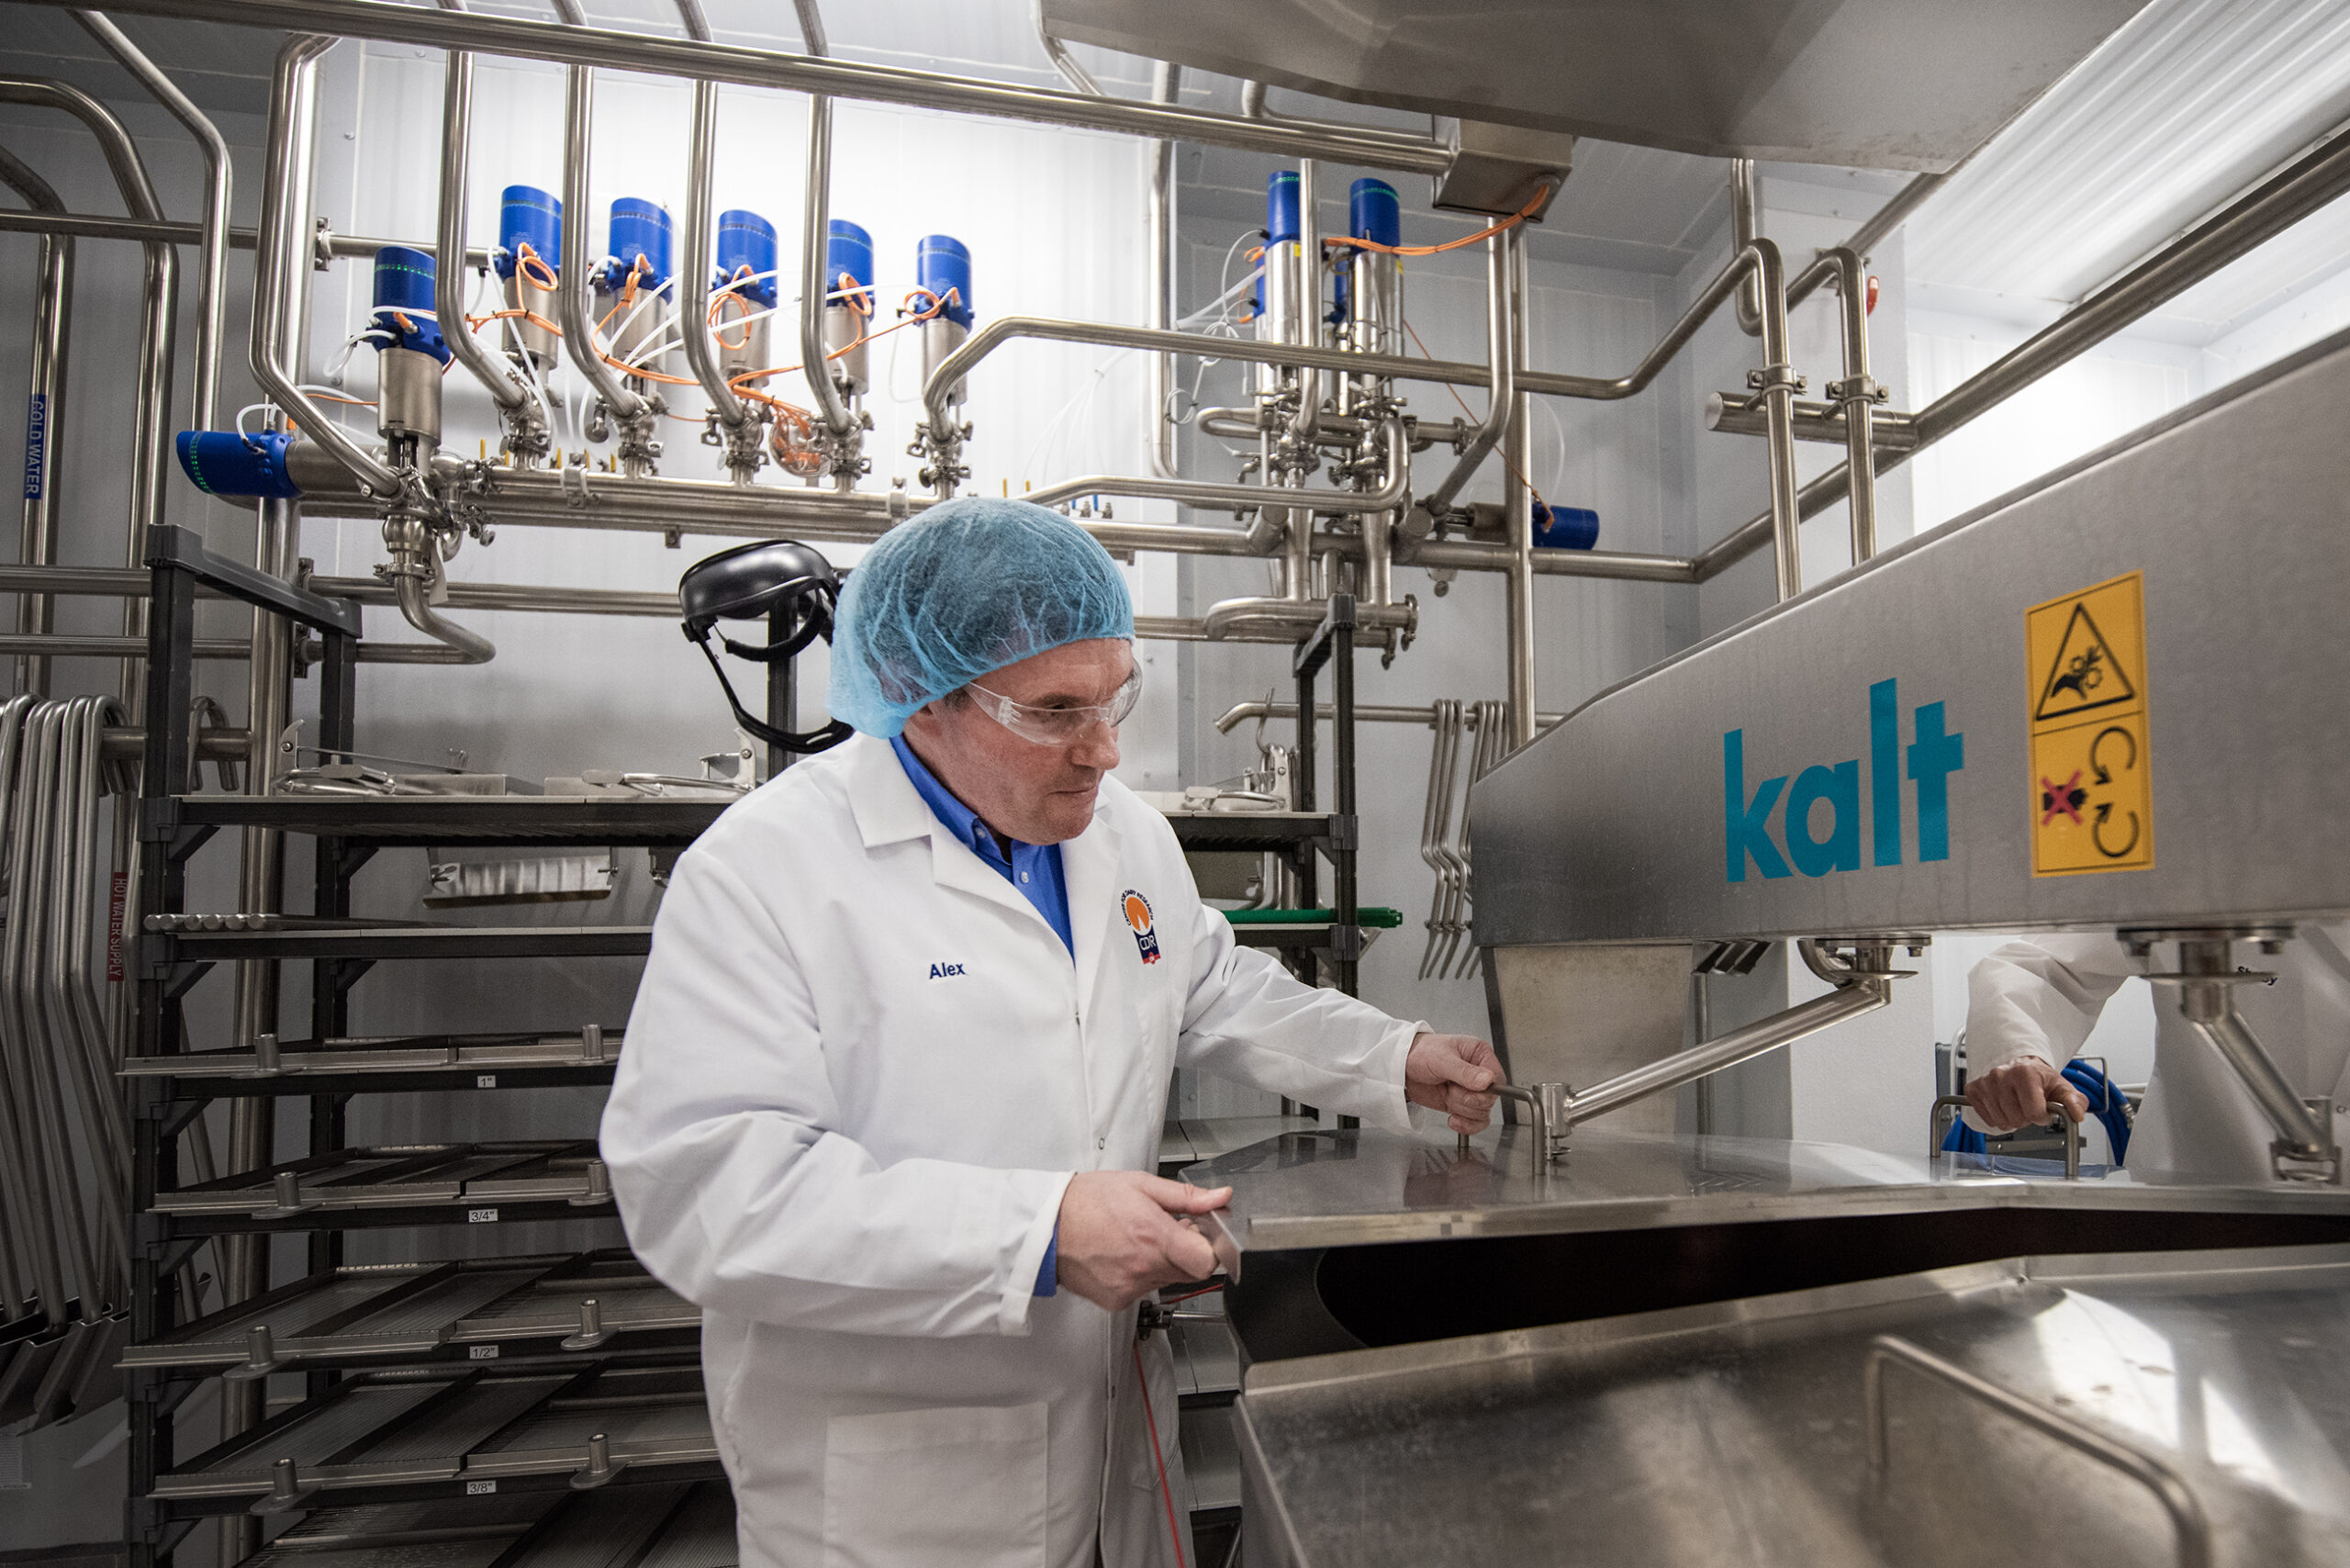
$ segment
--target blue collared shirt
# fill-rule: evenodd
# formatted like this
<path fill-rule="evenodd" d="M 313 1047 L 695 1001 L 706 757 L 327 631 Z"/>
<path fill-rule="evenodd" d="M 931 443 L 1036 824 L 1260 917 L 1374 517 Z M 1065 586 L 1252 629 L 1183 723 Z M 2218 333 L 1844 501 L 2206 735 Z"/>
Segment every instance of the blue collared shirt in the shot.
<path fill-rule="evenodd" d="M 1073 937 L 1060 846 L 1036 846 L 1007 838 L 1002 842 L 1010 847 L 1008 858 L 992 830 L 941 784 L 900 735 L 890 742 L 910 780 L 937 817 L 986 864 L 1004 877 L 1042 916 L 1073 957 Z"/>
<path fill-rule="evenodd" d="M 1039 846 L 1007 838 L 1009 857 L 1003 853 L 992 830 L 941 784 L 900 735 L 890 741 L 906 775 L 937 818 L 989 866 L 1006 878 L 1048 924 L 1073 957 L 1073 939 L 1061 854 L 1058 845 Z M 1057 1294 L 1057 1230 L 1043 1257 L 1032 1294 L 1044 1298 Z"/>

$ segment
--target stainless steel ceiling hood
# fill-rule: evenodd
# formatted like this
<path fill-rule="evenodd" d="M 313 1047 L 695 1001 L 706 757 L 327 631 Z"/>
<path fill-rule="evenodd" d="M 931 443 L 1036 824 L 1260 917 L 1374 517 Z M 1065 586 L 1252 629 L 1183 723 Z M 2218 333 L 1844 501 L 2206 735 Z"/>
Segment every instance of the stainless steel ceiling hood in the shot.
<path fill-rule="evenodd" d="M 1065 39 L 1350 101 L 1475 120 L 1500 122 L 1703 154 L 1938 172 L 1962 158 L 2140 10 L 2145 0 L 1043 0 L 1048 30 Z"/>

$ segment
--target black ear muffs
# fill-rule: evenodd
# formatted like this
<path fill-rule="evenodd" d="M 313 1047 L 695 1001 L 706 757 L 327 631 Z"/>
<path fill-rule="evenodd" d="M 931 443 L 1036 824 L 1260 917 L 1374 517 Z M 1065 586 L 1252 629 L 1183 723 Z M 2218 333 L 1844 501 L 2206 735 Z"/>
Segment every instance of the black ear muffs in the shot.
<path fill-rule="evenodd" d="M 816 731 L 796 734 L 779 730 L 751 715 L 740 701 L 711 641 L 720 621 L 767 620 L 771 625 L 770 642 L 749 645 L 718 633 L 718 641 L 735 656 L 767 666 L 791 659 L 820 637 L 831 642 L 839 589 L 839 577 L 821 553 L 796 541 L 758 541 L 720 553 L 690 567 L 677 585 L 685 634 L 701 649 L 717 676 L 739 725 L 757 739 L 803 756 L 829 749 L 853 734 L 851 727 L 835 719 Z"/>

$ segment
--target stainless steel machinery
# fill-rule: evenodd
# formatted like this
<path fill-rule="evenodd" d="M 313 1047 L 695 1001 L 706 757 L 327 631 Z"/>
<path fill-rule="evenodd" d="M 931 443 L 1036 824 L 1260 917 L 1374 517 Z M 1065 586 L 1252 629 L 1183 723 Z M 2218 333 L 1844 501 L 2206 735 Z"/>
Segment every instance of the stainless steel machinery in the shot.
<path fill-rule="evenodd" d="M 1691 946 L 1790 938 L 1830 991 L 1773 1017 L 1684 1048 L 1674 1028 L 1596 1084 L 1539 1083 L 1514 1094 L 1519 1124 L 1479 1140 L 1295 1133 L 1192 1167 L 1188 1181 L 1237 1190 L 1218 1229 L 1233 1325 L 1251 1361 L 1237 1408 L 1255 1565 L 1429 1562 L 1945 1564 L 2046 1550 L 2073 1563 L 2333 1562 L 2350 1550 L 2350 1443 L 2337 1379 L 2350 1348 L 2350 1217 L 2333 1106 L 2286 1081 L 2230 1000 L 2300 922 L 2350 910 L 2350 648 L 2337 633 L 2340 586 L 2350 579 L 2350 459 L 2330 425 L 2350 386 L 2348 333 L 2329 340 L 1694 647 L 1592 700 L 1505 761 L 1474 791 L 1475 927 L 1502 1032 L 1524 1057 L 1554 1047 L 1581 991 L 1606 977 L 1614 1015 L 1638 1023 L 1641 979 L 1685 998 Z M 2116 931 L 2274 1124 L 2270 1180 L 2239 1186 L 1970 1154 L 1899 1158 L 1851 1148 L 1583 1125 L 1884 1002 L 1919 933 L 1971 927 Z"/>

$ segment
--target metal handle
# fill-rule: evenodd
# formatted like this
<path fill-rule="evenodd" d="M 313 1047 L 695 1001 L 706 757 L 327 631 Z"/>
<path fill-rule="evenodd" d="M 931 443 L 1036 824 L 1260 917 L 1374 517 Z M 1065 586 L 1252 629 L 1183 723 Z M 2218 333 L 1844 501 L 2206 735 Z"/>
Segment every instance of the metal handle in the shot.
<path fill-rule="evenodd" d="M 2061 1127 L 2065 1139 L 2064 1173 L 2066 1180 L 2077 1180 L 2080 1169 L 2081 1129 L 2058 1101 L 2048 1101 L 2051 1118 L 2049 1125 L 2053 1128 Z M 1930 1113 L 1929 1161 L 1940 1155 L 1947 1129 L 1943 1114 L 1945 1110 L 1961 1111 L 1971 1106 L 1971 1102 L 1965 1095 L 1947 1095 L 1935 1099 Z"/>
<path fill-rule="evenodd" d="M 1532 1133 L 1530 1174 L 1539 1179 L 1545 1175 L 1550 1163 L 1564 1153 L 1562 1139 L 1570 1125 L 1569 1108 L 1573 1101 L 1571 1090 L 1563 1083 L 1543 1083 L 1526 1087 L 1496 1082 L 1484 1091 L 1500 1098 L 1516 1101 L 1528 1106 Z"/>
<path fill-rule="evenodd" d="M 2184 1478 L 2161 1460 L 2058 1414 L 1982 1378 L 1902 1338 L 1887 1335 L 1874 1339 L 1863 1375 L 1870 1482 L 1874 1490 L 1884 1487 L 1889 1464 L 1884 1395 L 1884 1369 L 1895 1361 L 1938 1380 L 2041 1433 L 2123 1473 L 2153 1493 L 2171 1519 L 2177 1537 L 2178 1568 L 2209 1568 L 2211 1559 L 2210 1527 L 2201 1506 Z"/>

